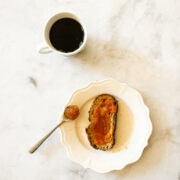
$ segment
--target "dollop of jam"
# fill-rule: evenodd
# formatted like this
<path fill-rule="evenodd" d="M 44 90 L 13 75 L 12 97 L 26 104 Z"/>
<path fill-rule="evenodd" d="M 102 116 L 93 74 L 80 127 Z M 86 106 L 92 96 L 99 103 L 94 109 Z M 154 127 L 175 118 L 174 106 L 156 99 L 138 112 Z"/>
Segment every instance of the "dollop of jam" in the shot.
<path fill-rule="evenodd" d="M 76 105 L 71 105 L 67 107 L 66 108 L 64 112 L 64 114 L 67 119 L 74 120 L 78 117 L 79 113 L 79 107 Z"/>
<path fill-rule="evenodd" d="M 111 98 L 104 96 L 98 103 L 95 108 L 93 113 L 93 117 L 94 119 L 92 124 L 91 127 L 90 127 L 93 134 L 94 143 L 98 145 L 102 145 L 107 143 L 111 141 L 112 139 L 112 132 L 110 132 L 111 122 L 111 118 L 113 114 L 117 112 L 117 102 L 112 98 Z"/>

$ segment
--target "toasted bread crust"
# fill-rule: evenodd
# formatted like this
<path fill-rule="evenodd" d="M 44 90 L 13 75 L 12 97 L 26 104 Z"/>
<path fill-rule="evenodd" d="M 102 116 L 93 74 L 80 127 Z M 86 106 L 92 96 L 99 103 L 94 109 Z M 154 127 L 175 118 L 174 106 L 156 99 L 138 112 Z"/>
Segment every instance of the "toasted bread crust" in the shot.
<path fill-rule="evenodd" d="M 95 100 L 93 102 L 89 111 L 89 120 L 91 123 L 86 130 L 87 135 L 91 146 L 96 149 L 100 149 L 101 150 L 106 151 L 112 148 L 115 142 L 115 133 L 117 117 L 118 107 L 118 103 L 117 101 L 112 95 L 108 94 L 102 94 L 98 96 L 97 96 Z M 114 105 L 116 106 L 116 112 L 110 114 L 110 128 L 109 132 L 111 136 L 111 138 L 110 142 L 107 143 L 102 145 L 98 145 L 98 144 L 94 142 L 93 132 L 91 131 L 90 127 L 94 120 L 93 113 L 95 109 L 98 105 L 98 104 L 104 97 L 114 101 Z"/>

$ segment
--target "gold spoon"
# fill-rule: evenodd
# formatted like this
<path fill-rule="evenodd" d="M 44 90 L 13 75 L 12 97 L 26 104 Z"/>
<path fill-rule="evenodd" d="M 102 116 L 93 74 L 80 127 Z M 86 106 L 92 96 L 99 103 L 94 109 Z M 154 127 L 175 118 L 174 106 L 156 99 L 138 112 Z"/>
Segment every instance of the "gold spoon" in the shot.
<path fill-rule="evenodd" d="M 64 117 L 62 121 L 62 122 L 57 125 L 46 135 L 32 147 L 29 151 L 29 153 L 34 153 L 47 138 L 59 127 L 65 122 L 66 122 L 70 120 L 74 120 L 78 117 L 79 113 L 79 109 L 77 105 L 71 105 L 67 107 L 66 106 L 64 113 Z"/>

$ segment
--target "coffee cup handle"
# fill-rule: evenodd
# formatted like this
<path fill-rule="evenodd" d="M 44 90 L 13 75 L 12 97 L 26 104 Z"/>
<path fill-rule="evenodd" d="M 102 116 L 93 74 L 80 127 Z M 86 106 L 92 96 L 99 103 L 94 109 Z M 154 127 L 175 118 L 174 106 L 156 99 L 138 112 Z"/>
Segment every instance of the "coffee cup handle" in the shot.
<path fill-rule="evenodd" d="M 52 49 L 51 51 L 50 47 L 47 46 L 47 45 L 43 43 L 44 44 L 39 45 L 38 48 L 38 53 L 43 54 L 47 54 L 52 52 Z"/>

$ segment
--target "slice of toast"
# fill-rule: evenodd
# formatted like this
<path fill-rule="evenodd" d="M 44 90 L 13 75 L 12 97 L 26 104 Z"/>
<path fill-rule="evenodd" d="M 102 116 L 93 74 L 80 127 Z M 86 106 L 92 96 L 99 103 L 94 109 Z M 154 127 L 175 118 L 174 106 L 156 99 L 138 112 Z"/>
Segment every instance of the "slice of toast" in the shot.
<path fill-rule="evenodd" d="M 87 129 L 86 127 L 86 132 L 88 136 L 88 139 L 92 147 L 96 149 L 104 150 L 104 151 L 108 150 L 112 148 L 115 142 L 115 132 L 117 116 L 118 108 L 118 103 L 116 99 L 111 95 L 107 94 L 103 94 L 96 97 L 91 106 L 89 113 L 89 118 L 90 124 Z"/>

